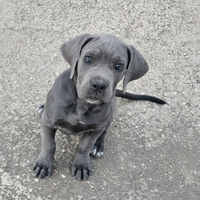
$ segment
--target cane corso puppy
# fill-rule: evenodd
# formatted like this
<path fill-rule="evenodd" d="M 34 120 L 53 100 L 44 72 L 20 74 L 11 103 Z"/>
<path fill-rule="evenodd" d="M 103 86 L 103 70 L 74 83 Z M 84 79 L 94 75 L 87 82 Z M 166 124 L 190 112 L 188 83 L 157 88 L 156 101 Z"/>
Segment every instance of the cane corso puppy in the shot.
<path fill-rule="evenodd" d="M 62 73 L 57 79 L 47 96 L 45 106 L 41 106 L 39 109 L 42 121 L 42 141 L 41 152 L 35 162 L 33 169 L 35 176 L 42 178 L 52 175 L 52 171 L 55 149 L 56 151 L 55 134 L 57 129 L 66 134 L 78 134 L 82 133 L 82 139 L 80 143 L 77 147 L 72 166 L 71 173 L 79 180 L 87 180 L 91 173 L 90 154 L 96 157 L 101 157 L 104 153 L 104 140 L 109 127 L 113 118 L 113 113 L 115 106 L 115 96 L 123 97 L 134 100 L 148 100 L 162 104 L 166 103 L 155 97 L 136 95 L 125 93 L 126 87 L 129 82 L 141 78 L 148 70 L 148 64 L 139 52 L 131 45 L 126 44 L 116 36 L 109 34 L 104 34 L 94 35 L 84 34 L 64 43 L 61 47 L 61 51 L 64 58 L 71 67 Z M 123 78 L 123 91 L 116 90 L 117 83 Z"/>

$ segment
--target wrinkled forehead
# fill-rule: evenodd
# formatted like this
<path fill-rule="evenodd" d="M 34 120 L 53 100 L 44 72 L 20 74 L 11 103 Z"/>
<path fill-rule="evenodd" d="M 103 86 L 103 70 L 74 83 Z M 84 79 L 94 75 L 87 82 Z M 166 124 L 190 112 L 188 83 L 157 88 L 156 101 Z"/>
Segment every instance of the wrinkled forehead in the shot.
<path fill-rule="evenodd" d="M 104 36 L 98 36 L 96 37 L 87 44 L 86 44 L 82 50 L 82 52 L 83 54 L 91 52 L 91 53 L 100 54 L 104 56 L 105 57 L 111 57 L 109 58 L 116 57 L 123 57 L 126 61 L 128 58 L 127 45 L 122 41 L 116 37 L 112 36 L 102 35 Z"/>

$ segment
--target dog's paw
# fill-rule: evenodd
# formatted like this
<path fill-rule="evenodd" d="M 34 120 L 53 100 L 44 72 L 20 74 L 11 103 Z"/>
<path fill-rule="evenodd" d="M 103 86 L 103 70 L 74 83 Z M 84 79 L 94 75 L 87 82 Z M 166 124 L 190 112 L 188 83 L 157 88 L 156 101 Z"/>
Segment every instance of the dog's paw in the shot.
<path fill-rule="evenodd" d="M 104 152 L 102 148 L 98 148 L 100 147 L 94 145 L 93 149 L 91 150 L 90 154 L 95 157 L 98 158 L 102 157 L 104 154 Z"/>
<path fill-rule="evenodd" d="M 33 166 L 33 174 L 37 177 L 41 179 L 45 178 L 47 175 L 47 177 L 51 176 L 52 172 L 53 165 L 53 161 L 51 160 L 48 161 L 48 163 L 46 159 L 44 159 L 38 158 L 35 162 Z"/>
<path fill-rule="evenodd" d="M 39 116 L 41 116 L 43 112 L 44 108 L 44 105 L 39 106 L 41 107 L 36 108 L 37 113 L 38 111 Z"/>
<path fill-rule="evenodd" d="M 104 154 L 104 142 L 103 142 L 99 140 L 98 139 L 91 150 L 90 154 L 95 157 L 98 158 L 102 157 Z"/>
<path fill-rule="evenodd" d="M 71 172 L 74 177 L 78 180 L 84 180 L 84 181 L 88 179 L 91 174 L 92 170 L 89 158 L 85 159 L 76 159 L 76 157 L 72 165 L 72 169 Z"/>
<path fill-rule="evenodd" d="M 96 141 L 93 147 L 90 152 L 91 155 L 97 158 L 99 158 L 103 156 L 104 154 L 104 141 L 105 133 L 107 132 L 104 132 Z"/>

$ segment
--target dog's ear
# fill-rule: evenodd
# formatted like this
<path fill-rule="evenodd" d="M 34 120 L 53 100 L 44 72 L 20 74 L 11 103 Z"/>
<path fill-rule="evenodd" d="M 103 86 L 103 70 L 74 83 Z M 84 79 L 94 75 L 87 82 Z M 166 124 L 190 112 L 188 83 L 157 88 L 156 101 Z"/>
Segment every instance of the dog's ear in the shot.
<path fill-rule="evenodd" d="M 132 45 L 128 45 L 128 56 L 129 62 L 127 68 L 127 72 L 126 70 L 125 77 L 123 83 L 123 93 L 125 93 L 128 82 L 138 79 L 144 75 L 148 70 L 148 68 L 149 68 L 147 63 L 143 57 Z"/>
<path fill-rule="evenodd" d="M 90 34 L 84 34 L 79 36 L 78 36 L 70 40 L 69 41 L 62 44 L 60 49 L 62 54 L 62 55 L 71 67 L 71 70 L 70 79 L 73 78 L 75 71 L 77 63 L 78 60 L 82 49 L 92 38 L 90 38 Z"/>

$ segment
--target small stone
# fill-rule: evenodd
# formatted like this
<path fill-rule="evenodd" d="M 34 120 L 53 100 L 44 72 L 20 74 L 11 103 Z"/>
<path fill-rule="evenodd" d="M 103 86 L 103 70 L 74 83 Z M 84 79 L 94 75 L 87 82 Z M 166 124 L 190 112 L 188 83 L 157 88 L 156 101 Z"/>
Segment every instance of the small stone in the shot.
<path fill-rule="evenodd" d="M 61 174 L 62 178 L 66 178 L 66 176 L 62 174 L 62 176 Z"/>
<path fill-rule="evenodd" d="M 15 178 L 18 179 L 21 177 L 18 175 L 16 175 Z"/>
<path fill-rule="evenodd" d="M 161 134 L 161 136 L 164 140 L 165 139 L 165 135 L 163 134 Z"/>
<path fill-rule="evenodd" d="M 5 168 L 7 167 L 7 163 L 5 161 L 5 164 L 4 162 L 2 166 Z"/>
<path fill-rule="evenodd" d="M 38 179 L 34 179 L 35 182 L 38 182 Z"/>
<path fill-rule="evenodd" d="M 8 173 L 4 173 L 1 177 L 1 183 L 2 185 L 11 186 L 13 185 L 13 182 L 10 177 Z"/>

